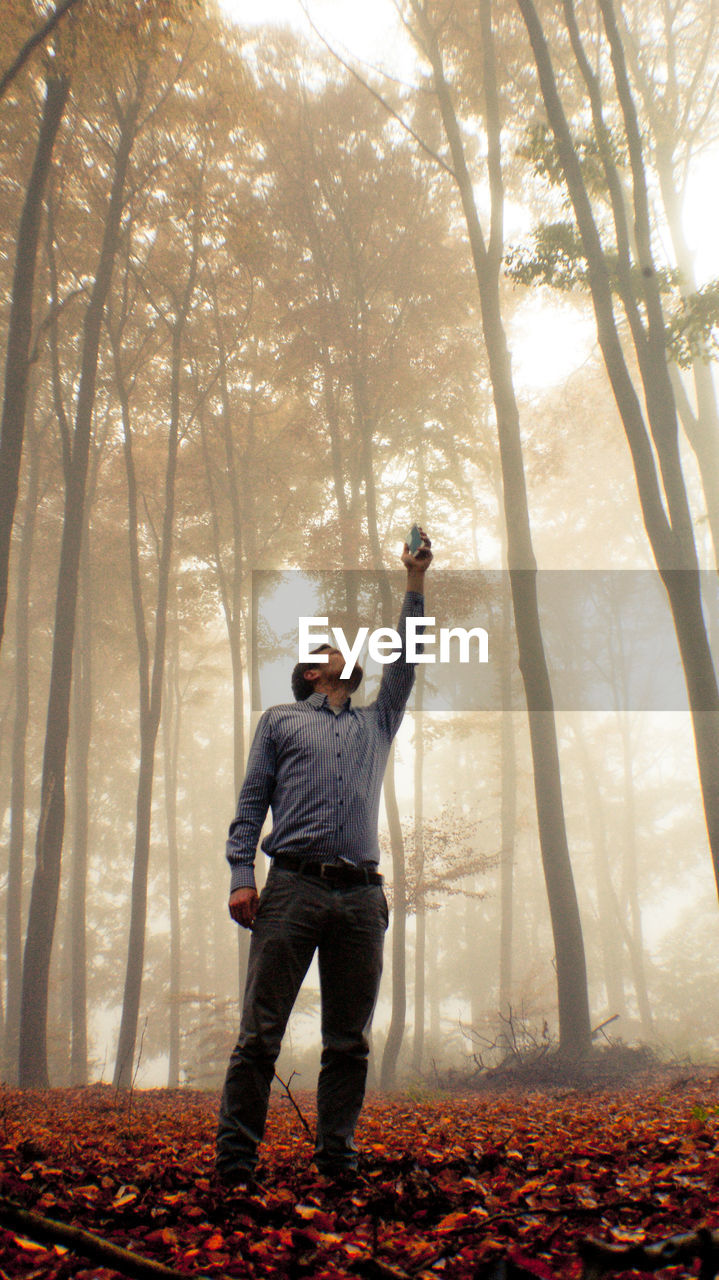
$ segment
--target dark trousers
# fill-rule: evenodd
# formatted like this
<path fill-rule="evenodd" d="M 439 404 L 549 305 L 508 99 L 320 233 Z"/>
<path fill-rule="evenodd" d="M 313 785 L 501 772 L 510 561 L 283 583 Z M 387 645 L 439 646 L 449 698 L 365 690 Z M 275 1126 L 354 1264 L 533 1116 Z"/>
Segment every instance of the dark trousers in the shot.
<path fill-rule="evenodd" d="M 318 1082 L 315 1160 L 320 1169 L 356 1168 L 357 1159 L 353 1136 L 364 1098 L 369 1048 L 368 1036 L 381 976 L 383 943 L 388 920 L 387 905 L 381 885 L 338 886 L 273 866 L 262 894 L 253 929 L 239 1038 L 229 1062 L 220 1108 L 216 1163 L 220 1177 L 252 1171 L 256 1163 L 258 1146 L 264 1131 L 270 1089 L 285 1027 L 313 955 L 318 950 L 322 1017 L 322 1057 Z"/>

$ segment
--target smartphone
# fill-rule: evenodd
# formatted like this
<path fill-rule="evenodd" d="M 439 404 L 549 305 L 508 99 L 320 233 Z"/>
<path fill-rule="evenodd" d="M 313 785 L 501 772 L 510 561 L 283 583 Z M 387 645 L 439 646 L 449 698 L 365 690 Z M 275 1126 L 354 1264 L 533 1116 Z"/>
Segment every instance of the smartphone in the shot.
<path fill-rule="evenodd" d="M 418 525 L 413 525 L 408 538 L 408 546 L 410 554 L 415 555 L 417 552 L 423 545 L 422 539 Z"/>

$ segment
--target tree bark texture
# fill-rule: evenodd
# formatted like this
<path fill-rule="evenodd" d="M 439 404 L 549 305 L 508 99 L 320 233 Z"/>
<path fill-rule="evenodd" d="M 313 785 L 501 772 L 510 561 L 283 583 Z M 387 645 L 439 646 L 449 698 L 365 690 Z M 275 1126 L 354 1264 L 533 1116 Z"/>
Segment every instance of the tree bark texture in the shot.
<path fill-rule="evenodd" d="M 6 352 L 4 393 L 0 434 L 0 646 L 3 637 L 8 588 L 8 576 L 12 529 L 17 499 L 26 410 L 35 272 L 45 190 L 51 165 L 53 148 L 70 92 L 69 81 L 63 77 L 52 76 L 47 79 L 45 98 L 34 161 L 24 201 L 17 237 Z"/>
<path fill-rule="evenodd" d="M 500 896 L 499 983 L 499 1012 L 507 1017 L 512 1001 L 513 937 L 514 905 L 514 871 L 517 806 L 517 778 L 515 733 L 512 706 L 511 674 L 512 652 L 511 603 L 510 593 L 507 589 L 503 601 L 501 667 L 500 676 L 502 696 L 501 731 Z"/>
<path fill-rule="evenodd" d="M 406 1015 L 406 919 L 407 915 L 405 853 L 394 778 L 394 746 L 389 759 L 384 784 L 384 797 L 391 844 L 393 876 L 392 946 L 392 996 L 391 1019 L 381 1061 L 380 1084 L 382 1089 L 388 1091 L 395 1087 L 397 1066 L 404 1035 Z"/>
<path fill-rule="evenodd" d="M 175 617 L 172 633 L 171 652 L 167 667 L 166 689 L 163 712 L 164 793 L 168 855 L 168 890 L 170 921 L 170 956 L 168 1062 L 168 1089 L 178 1088 L 180 1080 L 180 1016 L 181 954 L 181 931 L 179 885 L 179 851 L 177 821 L 177 792 L 179 745 L 182 703 L 179 679 L 179 634 Z"/>
<path fill-rule="evenodd" d="M 6 998 L 3 1055 L 4 1063 L 3 1078 L 10 1083 L 17 1082 L 22 969 L 22 879 L 25 836 L 26 776 L 26 746 L 30 700 L 30 575 L 40 482 L 38 451 L 32 429 L 29 436 L 27 489 L 16 576 L 15 637 L 15 702 L 12 741 L 10 826 L 6 907 Z"/>
<path fill-rule="evenodd" d="M 413 1070 L 421 1073 L 424 1053 L 425 1022 L 426 911 L 424 885 L 424 862 L 423 799 L 424 745 L 422 720 L 424 685 L 424 666 L 420 665 L 417 675 L 415 698 L 414 785 L 414 840 L 416 889 L 415 894 L 415 919 L 416 925 L 414 991 Z"/>
<path fill-rule="evenodd" d="M 86 524 L 81 561 L 81 577 L 80 622 L 74 659 L 71 757 L 72 797 L 72 851 L 70 921 L 70 982 L 71 998 L 70 1083 L 74 1086 L 84 1086 L 87 1082 L 88 1057 L 87 1020 L 87 963 L 86 908 L 89 831 L 89 766 L 92 724 L 92 580 L 90 560 L 89 528 Z"/>

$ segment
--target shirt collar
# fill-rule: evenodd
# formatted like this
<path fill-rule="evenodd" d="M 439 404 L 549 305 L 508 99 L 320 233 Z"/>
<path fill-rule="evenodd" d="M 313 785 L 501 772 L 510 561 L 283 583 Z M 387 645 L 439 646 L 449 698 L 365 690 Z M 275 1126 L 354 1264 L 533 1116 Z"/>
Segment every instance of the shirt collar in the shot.
<path fill-rule="evenodd" d="M 332 713 L 328 703 L 327 695 L 318 690 L 314 690 L 305 701 L 310 705 L 318 709 L 327 706 L 327 709 Z M 351 699 L 349 696 L 343 706 L 342 711 L 351 710 Z"/>

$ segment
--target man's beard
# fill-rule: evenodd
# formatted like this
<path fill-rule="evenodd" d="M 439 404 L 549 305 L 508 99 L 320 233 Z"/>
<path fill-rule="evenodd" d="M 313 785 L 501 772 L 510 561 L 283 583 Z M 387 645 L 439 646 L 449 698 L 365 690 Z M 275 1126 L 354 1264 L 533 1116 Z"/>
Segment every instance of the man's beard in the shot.
<path fill-rule="evenodd" d="M 361 683 L 363 676 L 363 668 L 357 663 L 348 678 L 341 681 L 342 685 L 347 688 L 350 694 L 355 692 Z"/>

